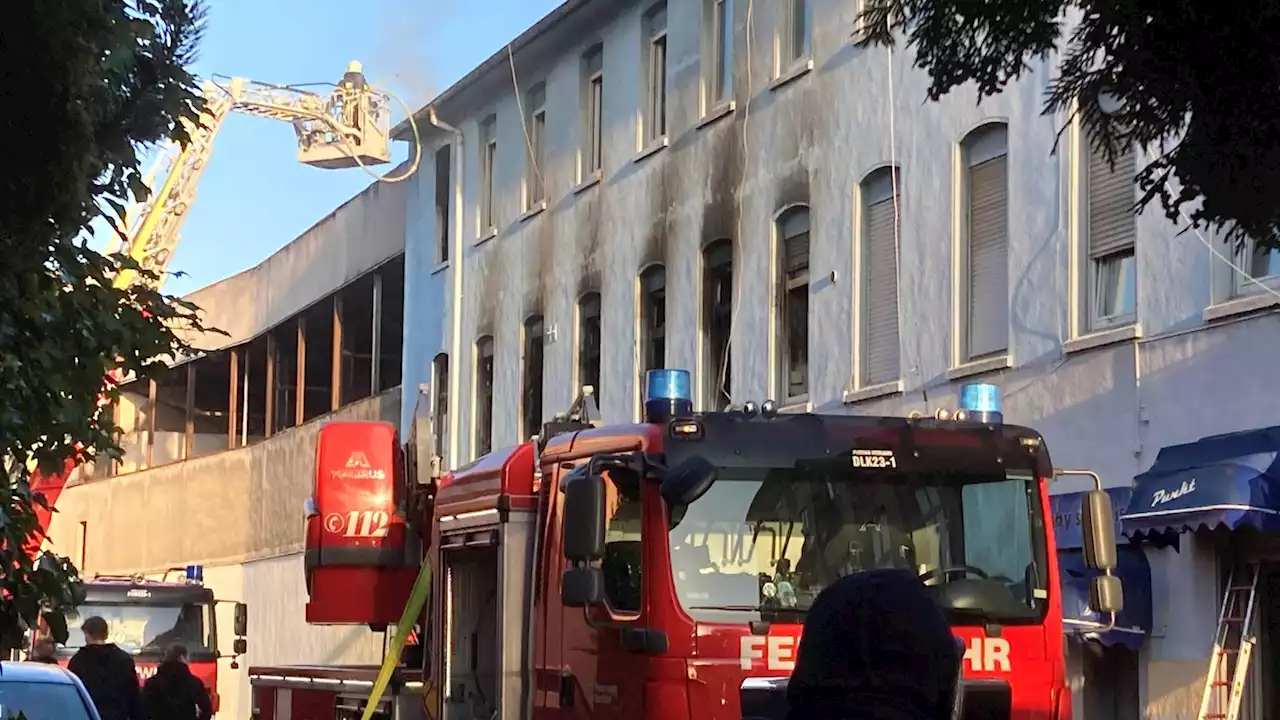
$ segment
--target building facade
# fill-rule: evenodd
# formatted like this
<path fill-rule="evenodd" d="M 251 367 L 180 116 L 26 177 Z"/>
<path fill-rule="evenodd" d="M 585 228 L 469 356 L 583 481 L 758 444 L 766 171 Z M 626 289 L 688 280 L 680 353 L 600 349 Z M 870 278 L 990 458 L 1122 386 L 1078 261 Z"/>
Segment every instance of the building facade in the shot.
<path fill-rule="evenodd" d="M 426 346 L 449 351 L 406 359 L 406 379 L 429 383 L 450 466 L 522 440 L 590 385 L 608 422 L 637 419 L 644 370 L 665 366 L 691 369 L 702 410 L 770 398 L 791 412 L 898 414 L 955 406 L 959 384 L 978 379 L 1002 387 L 1006 418 L 1042 431 L 1058 466 L 1092 468 L 1108 487 L 1128 488 L 1162 448 L 1218 433 L 1280 424 L 1267 392 L 1267 352 L 1279 346 L 1275 255 L 1228 247 L 1213 233 L 1185 232 L 1158 212 L 1131 214 L 1141 151 L 1106 159 L 1067 115 L 1041 113 L 1054 63 L 1038 62 L 1003 94 L 980 102 L 970 86 L 931 104 L 909 51 L 858 47 L 858 3 L 829 0 L 681 0 L 617 3 L 570 0 L 456 84 L 417 116 L 435 166 L 419 174 L 409 201 L 407 318 L 421 317 Z M 1071 640 L 1079 717 L 1184 718 L 1197 710 L 1217 619 L 1220 543 L 1209 530 L 1182 532 L 1180 547 L 1140 545 L 1152 608 L 1136 650 L 1120 658 L 1086 635 Z M 1098 677 L 1120 678 L 1114 703 L 1083 692 Z M 452 298 L 435 307 L 415 298 L 415 282 L 432 298 Z M 1057 482 L 1056 495 L 1084 489 L 1075 479 Z"/>

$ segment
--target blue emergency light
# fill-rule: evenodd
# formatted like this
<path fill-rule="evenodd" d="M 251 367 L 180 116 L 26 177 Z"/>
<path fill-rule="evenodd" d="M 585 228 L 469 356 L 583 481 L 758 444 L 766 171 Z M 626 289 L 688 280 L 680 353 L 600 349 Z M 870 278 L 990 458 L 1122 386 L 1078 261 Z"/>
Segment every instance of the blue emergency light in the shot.
<path fill-rule="evenodd" d="M 691 388 L 691 377 L 689 371 L 676 369 L 654 369 L 646 372 L 645 415 L 646 422 L 655 423 L 664 422 L 674 417 L 692 415 L 693 407 Z"/>
<path fill-rule="evenodd" d="M 187 584 L 203 584 L 203 565 L 187 565 L 185 571 Z"/>
<path fill-rule="evenodd" d="M 996 385 L 988 383 L 968 383 L 962 386 L 960 393 L 960 406 L 965 412 L 968 420 L 985 423 L 1000 424 L 1003 420 L 1000 391 Z"/>

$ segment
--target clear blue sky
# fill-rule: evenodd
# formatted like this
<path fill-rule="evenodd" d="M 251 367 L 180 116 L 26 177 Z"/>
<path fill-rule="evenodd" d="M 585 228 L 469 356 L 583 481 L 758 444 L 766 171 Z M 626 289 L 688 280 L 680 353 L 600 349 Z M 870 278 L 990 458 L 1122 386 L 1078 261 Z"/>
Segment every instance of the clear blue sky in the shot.
<path fill-rule="evenodd" d="M 350 60 L 361 60 L 368 79 L 395 92 L 416 110 L 558 5 L 562 0 L 355 0 L 209 0 L 209 25 L 195 71 L 202 77 L 214 74 L 245 77 L 275 84 L 337 82 Z M 372 179 L 360 170 L 320 170 L 296 163 L 293 128 L 282 122 L 232 115 L 219 133 L 212 158 L 198 187 L 198 197 L 183 226 L 181 244 L 169 269 L 187 273 L 186 277 L 171 277 L 164 290 L 183 294 L 259 263 L 369 184 Z M 397 142 L 400 159 L 407 155 L 407 144 Z M 388 173 L 392 164 L 377 169 Z M 393 123 L 403 118 L 397 110 Z"/>

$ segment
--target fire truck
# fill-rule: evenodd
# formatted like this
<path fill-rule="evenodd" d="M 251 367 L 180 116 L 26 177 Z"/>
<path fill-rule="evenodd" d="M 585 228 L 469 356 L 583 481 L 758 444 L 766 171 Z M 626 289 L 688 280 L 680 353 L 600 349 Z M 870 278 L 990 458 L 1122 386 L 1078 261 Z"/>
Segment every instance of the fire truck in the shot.
<path fill-rule="evenodd" d="M 1065 676 L 1063 624 L 1052 523 L 1048 521 L 1048 485 L 1055 476 L 1044 440 L 1035 430 L 1003 423 L 996 387 L 980 383 L 964 387 L 961 410 L 907 418 L 779 413 L 772 401 L 726 412 L 693 413 L 687 371 L 650 371 L 643 423 L 599 426 L 589 390 L 531 442 L 491 453 L 438 478 L 422 470 L 432 459 L 411 443 L 399 457 L 391 425 L 334 421 L 320 430 L 315 495 L 307 504 L 307 618 L 318 623 L 387 625 L 407 599 L 419 556 L 435 570 L 428 609 L 418 620 L 425 632 L 420 662 L 401 662 L 390 685 L 390 698 L 367 697 L 375 675 L 373 668 L 250 667 L 253 715 L 260 720 L 542 718 L 707 719 L 780 718 L 807 610 L 820 590 L 844 575 L 872 568 L 897 567 L 915 571 L 947 615 L 963 653 L 956 717 L 1068 720 L 1073 710 Z M 1108 497 L 1098 482 L 1084 507 L 1087 561 L 1103 573 L 1093 584 L 1092 603 L 1098 612 L 1114 614 L 1122 605 Z M 403 472 L 413 479 L 402 488 L 394 479 Z"/>
<path fill-rule="evenodd" d="M 203 567 L 194 565 L 168 572 L 162 580 L 152 580 L 142 576 L 121 576 L 99 575 L 84 583 L 85 599 L 67 619 L 69 634 L 68 642 L 56 649 L 58 664 L 65 666 L 86 641 L 80 627 L 85 619 L 98 615 L 107 621 L 110 632 L 109 640 L 134 656 L 140 684 L 153 675 L 166 649 L 176 643 L 188 648 L 191 672 L 209 689 L 215 713 L 220 705 L 217 687 L 217 660 L 223 656 L 219 651 L 215 608 L 218 603 L 212 590 L 203 585 Z M 234 658 L 246 652 L 247 608 L 243 603 L 235 603 L 234 626 L 233 669 L 237 666 Z M 184 572 L 183 578 L 169 580 L 171 572 Z"/>

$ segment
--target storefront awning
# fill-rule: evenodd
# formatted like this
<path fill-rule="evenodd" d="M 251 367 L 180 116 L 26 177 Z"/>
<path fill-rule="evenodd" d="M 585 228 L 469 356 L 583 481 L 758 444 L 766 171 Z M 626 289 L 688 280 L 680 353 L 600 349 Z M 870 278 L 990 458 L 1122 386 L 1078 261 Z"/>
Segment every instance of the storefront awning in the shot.
<path fill-rule="evenodd" d="M 1065 631 L 1099 642 L 1105 646 L 1120 645 L 1137 650 L 1152 627 L 1152 602 L 1150 566 L 1141 546 L 1125 544 L 1118 548 L 1118 567 L 1114 572 L 1121 580 L 1124 598 L 1123 609 L 1117 614 L 1115 628 L 1101 632 L 1110 618 L 1094 613 L 1089 607 L 1090 580 L 1101 572 L 1087 567 L 1082 550 L 1059 550 L 1058 559 L 1062 590 L 1062 607 Z"/>
<path fill-rule="evenodd" d="M 1195 442 L 1162 448 L 1151 469 L 1135 478 L 1134 491 L 1121 521 L 1124 533 L 1130 537 L 1224 526 L 1232 530 L 1244 524 L 1262 530 L 1280 530 L 1280 427 L 1271 427 L 1204 438 Z"/>
<path fill-rule="evenodd" d="M 1082 506 L 1086 492 L 1051 495 L 1050 502 L 1057 548 L 1062 595 L 1062 606 L 1065 630 L 1099 642 L 1106 646 L 1121 645 L 1135 649 L 1140 646 L 1151 627 L 1152 610 L 1150 568 L 1146 557 L 1140 547 L 1124 544 L 1118 549 L 1118 567 L 1114 573 L 1121 579 L 1125 599 L 1124 608 L 1118 615 L 1115 629 L 1100 633 L 1110 619 L 1091 612 L 1088 604 L 1090 580 L 1100 573 L 1087 567 L 1083 557 Z M 1112 501 L 1118 535 L 1120 515 L 1129 502 L 1133 489 L 1128 487 L 1106 489 Z"/>

